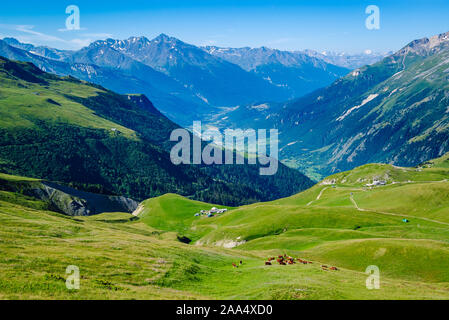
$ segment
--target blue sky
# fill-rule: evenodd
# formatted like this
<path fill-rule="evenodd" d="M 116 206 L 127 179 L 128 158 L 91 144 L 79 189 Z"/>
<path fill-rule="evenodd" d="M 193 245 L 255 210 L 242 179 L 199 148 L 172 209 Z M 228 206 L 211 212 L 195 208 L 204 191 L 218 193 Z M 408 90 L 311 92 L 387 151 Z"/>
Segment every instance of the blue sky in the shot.
<path fill-rule="evenodd" d="M 123 39 L 133 36 L 145 36 L 152 38 L 163 32 L 187 42 L 199 45 L 211 45 L 237 47 L 247 46 L 254 47 L 264 46 L 289 50 L 301 50 L 306 49 L 342 51 L 354 53 L 369 50 L 382 52 L 399 49 L 411 40 L 449 31 L 449 0 L 333 0 L 171 0 L 129 0 L 125 1 L 83 0 L 62 1 L 57 0 L 34 1 L 3 1 L 0 11 L 0 37 L 13 36 L 22 41 L 66 49 L 77 49 L 95 40 L 110 37 L 117 39 Z M 63 31 L 68 15 L 64 12 L 68 5 L 78 5 L 81 13 L 81 30 Z M 365 26 L 365 8 L 369 5 L 377 5 L 380 9 L 380 30 L 368 30 Z"/>

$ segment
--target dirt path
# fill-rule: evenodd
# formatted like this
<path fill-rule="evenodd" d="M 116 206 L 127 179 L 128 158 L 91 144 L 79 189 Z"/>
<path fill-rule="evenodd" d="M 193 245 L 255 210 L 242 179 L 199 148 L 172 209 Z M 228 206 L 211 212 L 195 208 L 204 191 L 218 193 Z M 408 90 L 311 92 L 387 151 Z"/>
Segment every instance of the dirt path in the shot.
<path fill-rule="evenodd" d="M 306 205 L 309 206 L 314 202 L 320 200 L 321 197 L 324 191 L 328 189 L 330 187 L 326 187 L 322 189 L 321 192 L 320 192 L 315 200 L 311 201 Z"/>
<path fill-rule="evenodd" d="M 138 216 L 144 209 L 144 207 L 141 203 L 136 210 L 131 214 L 134 216 Z"/>

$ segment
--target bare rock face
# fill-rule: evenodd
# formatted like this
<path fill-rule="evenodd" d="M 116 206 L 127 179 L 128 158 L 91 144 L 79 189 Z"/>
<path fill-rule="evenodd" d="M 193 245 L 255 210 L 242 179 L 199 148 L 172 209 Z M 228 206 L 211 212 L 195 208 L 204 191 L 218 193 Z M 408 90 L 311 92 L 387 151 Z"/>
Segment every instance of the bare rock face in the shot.
<path fill-rule="evenodd" d="M 56 211 L 71 216 L 88 216 L 108 212 L 127 212 L 131 213 L 137 209 L 138 204 L 135 200 L 121 196 L 113 196 L 91 193 L 78 190 L 51 182 L 35 180 L 36 181 L 9 181 L 0 179 L 0 190 L 16 192 L 33 197 L 48 203 L 50 210 Z"/>
<path fill-rule="evenodd" d="M 398 54 L 403 55 L 411 53 L 414 53 L 418 55 L 424 56 L 437 53 L 438 52 L 449 47 L 449 32 L 448 32 L 433 36 L 429 38 L 424 38 L 413 41 L 398 52 Z"/>
<path fill-rule="evenodd" d="M 72 216 L 88 216 L 98 214 L 105 212 L 128 212 L 130 213 L 137 209 L 138 203 L 132 199 L 121 196 L 109 196 L 85 192 L 48 182 L 42 182 L 41 187 L 33 190 L 35 196 L 40 199 L 49 202 L 57 209 L 63 213 Z"/>

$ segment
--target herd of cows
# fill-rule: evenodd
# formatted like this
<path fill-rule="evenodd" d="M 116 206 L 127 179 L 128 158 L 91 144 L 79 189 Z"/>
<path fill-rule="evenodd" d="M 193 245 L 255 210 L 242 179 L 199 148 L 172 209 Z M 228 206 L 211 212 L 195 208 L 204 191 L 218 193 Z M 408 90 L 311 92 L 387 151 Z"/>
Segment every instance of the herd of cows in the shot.
<path fill-rule="evenodd" d="M 313 264 L 313 262 L 301 259 L 302 258 L 295 258 L 285 255 L 281 255 L 277 257 L 279 258 L 272 257 L 268 258 L 268 261 L 265 261 L 265 265 L 270 266 L 276 261 L 279 265 L 288 265 L 295 264 L 296 262 L 304 264 Z M 326 265 L 321 265 L 322 270 L 328 270 L 337 271 L 340 270 L 336 267 L 332 266 L 333 267 L 329 267 Z"/>
<path fill-rule="evenodd" d="M 279 265 L 290 265 L 298 263 L 296 262 L 307 265 L 308 264 L 313 264 L 313 262 L 297 258 L 296 259 L 285 254 L 286 255 L 279 255 L 278 258 L 272 257 L 268 258 L 266 262 L 265 260 L 265 265 L 268 266 L 274 265 L 273 264 L 275 260 Z M 321 269 L 325 271 L 339 271 L 338 267 L 332 266 L 330 267 L 326 265 L 321 265 Z M 242 265 L 243 265 L 243 261 L 240 261 L 238 264 L 234 263 L 232 263 L 233 268 L 237 268 Z"/>

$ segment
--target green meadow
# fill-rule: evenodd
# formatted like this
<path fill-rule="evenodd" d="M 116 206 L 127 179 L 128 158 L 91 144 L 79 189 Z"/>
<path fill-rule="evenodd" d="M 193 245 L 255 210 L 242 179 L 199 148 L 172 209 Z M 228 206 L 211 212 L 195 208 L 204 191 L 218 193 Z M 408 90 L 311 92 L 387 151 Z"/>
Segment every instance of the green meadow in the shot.
<path fill-rule="evenodd" d="M 212 217 L 194 215 L 199 211 L 225 207 L 191 200 L 174 194 L 168 194 L 142 202 L 135 215 L 124 213 L 107 213 L 86 217 L 69 217 L 46 209 L 46 204 L 17 192 L 1 191 L 0 199 L 0 299 L 449 299 L 449 172 L 448 157 L 443 157 L 417 168 L 402 168 L 378 164 L 368 165 L 330 177 L 308 190 L 288 198 L 234 208 Z M 309 260 L 313 264 L 265 265 L 268 257 L 285 254 Z M 65 268 L 70 265 L 79 266 L 81 279 L 79 290 L 67 290 Z M 366 289 L 366 267 L 376 265 L 380 271 L 380 290 Z M 25 182 L 26 178 L 3 175 L 1 179 Z M 386 185 L 369 186 L 374 180 L 384 180 Z M 323 270 L 321 265 L 338 267 L 337 271 Z"/>
<path fill-rule="evenodd" d="M 36 121 L 47 121 L 53 123 L 70 123 L 85 128 L 91 128 L 108 130 L 112 134 L 111 129 L 117 130 L 130 139 L 137 139 L 135 132 L 127 128 L 105 119 L 95 114 L 95 112 L 81 104 L 74 101 L 66 97 L 86 98 L 96 96 L 103 91 L 92 86 L 86 83 L 79 82 L 73 83 L 69 81 L 61 81 L 57 78 L 48 81 L 48 85 L 44 86 L 42 84 L 22 81 L 17 86 L 17 81 L 8 79 L 0 73 L 0 82 L 1 86 L 0 99 L 2 105 L 8 107 L 0 107 L 0 127 L 9 129 L 16 128 L 27 128 L 34 127 Z M 0 61 L 0 68 L 2 65 L 2 61 Z"/>

